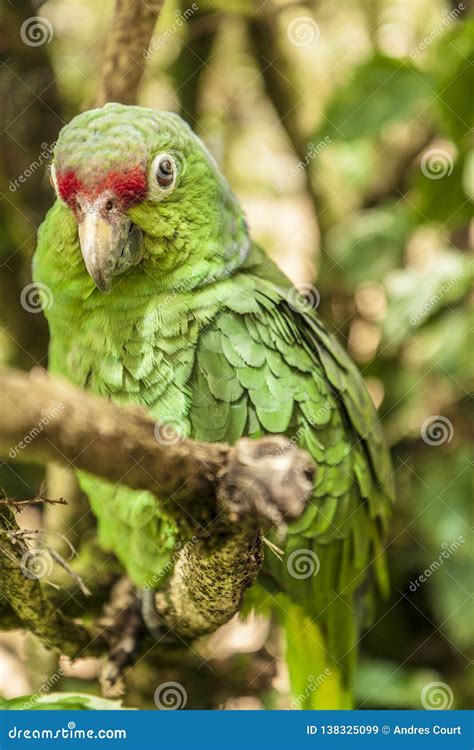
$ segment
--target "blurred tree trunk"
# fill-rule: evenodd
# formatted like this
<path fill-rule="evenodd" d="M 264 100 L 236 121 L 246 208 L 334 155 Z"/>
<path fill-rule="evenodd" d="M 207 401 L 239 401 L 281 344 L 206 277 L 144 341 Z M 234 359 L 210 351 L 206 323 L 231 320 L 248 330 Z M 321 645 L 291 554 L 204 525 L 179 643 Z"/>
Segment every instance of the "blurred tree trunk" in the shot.
<path fill-rule="evenodd" d="M 47 343 L 47 328 L 43 316 L 29 313 L 20 306 L 21 289 L 31 281 L 30 266 L 38 224 L 52 201 L 52 196 L 46 173 L 50 158 L 50 150 L 63 123 L 54 74 L 48 55 L 48 43 L 32 47 L 24 41 L 26 31 L 21 32 L 22 24 L 36 14 L 31 0 L 21 0 L 12 4 L 3 0 L 0 33 L 0 130 L 4 136 L 0 139 L 0 189 L 4 196 L 0 204 L 0 222 L 4 230 L 0 241 L 0 261 L 5 272 L 0 275 L 0 294 L 4 303 L 1 314 L 9 342 L 8 359 L 15 364 L 29 368 L 39 361 L 44 362 Z"/>
<path fill-rule="evenodd" d="M 147 57 L 147 52 L 156 22 L 165 0 L 116 0 L 115 11 L 106 36 L 104 61 L 95 104 L 101 106 L 110 101 L 119 102 L 125 104 L 135 104 Z"/>
<path fill-rule="evenodd" d="M 178 94 L 180 103 L 180 113 L 193 129 L 198 130 L 199 108 L 208 61 L 211 55 L 222 14 L 218 12 L 205 9 L 198 9 L 188 21 L 186 43 L 182 45 L 179 56 L 171 70 L 174 80 L 175 88 Z M 181 0 L 181 12 L 185 11 L 189 6 L 188 0 Z"/>

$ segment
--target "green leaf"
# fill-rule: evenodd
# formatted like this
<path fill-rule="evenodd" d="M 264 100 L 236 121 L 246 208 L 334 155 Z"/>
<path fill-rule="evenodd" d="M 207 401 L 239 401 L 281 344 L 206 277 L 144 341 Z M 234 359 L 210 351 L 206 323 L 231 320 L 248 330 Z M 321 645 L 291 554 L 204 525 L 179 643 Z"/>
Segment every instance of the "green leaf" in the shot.
<path fill-rule="evenodd" d="M 433 48 L 432 59 L 432 65 L 434 76 L 434 88 L 437 96 L 436 104 L 440 111 L 443 123 L 448 135 L 458 142 L 462 141 L 469 134 L 472 123 L 473 112 L 472 103 L 472 91 L 474 91 L 474 68 L 472 64 L 474 53 L 474 20 L 470 18 L 460 23 L 454 23 L 440 42 Z"/>
<path fill-rule="evenodd" d="M 356 217 L 341 223 L 329 232 L 327 240 L 329 252 L 337 263 L 352 288 L 369 279 L 383 279 L 386 274 L 398 266 L 401 260 L 411 224 L 407 212 L 398 208 L 394 210 L 390 204 L 382 209 L 373 209 L 362 212 Z"/>
<path fill-rule="evenodd" d="M 474 632 L 472 626 L 472 600 L 470 596 L 474 574 L 474 547 L 472 543 L 472 482 L 470 468 L 472 456 L 467 448 L 448 454 L 446 449 L 443 457 L 438 451 L 445 446 L 436 446 L 437 456 L 433 456 L 431 446 L 421 468 L 424 476 L 429 478 L 429 485 L 419 485 L 419 496 L 417 504 L 416 530 L 423 543 L 423 547 L 418 547 L 418 569 L 425 574 L 425 580 L 419 584 L 428 594 L 437 624 L 462 650 L 474 647 Z"/>
<path fill-rule="evenodd" d="M 399 344 L 406 338 L 412 336 L 415 331 L 424 324 L 443 307 L 462 298 L 470 286 L 472 275 L 472 268 L 461 254 L 447 250 L 439 252 L 436 262 L 421 270 L 411 267 L 398 270 L 387 279 L 386 284 L 388 303 L 388 311 L 384 322 L 383 333 L 385 341 L 392 346 Z"/>
<path fill-rule="evenodd" d="M 95 695 L 83 693 L 58 693 L 43 695 L 26 695 L 13 699 L 7 700 L 0 697 L 0 710 L 134 710 L 123 707 L 121 700 L 110 700 Z"/>
<path fill-rule="evenodd" d="M 375 54 L 370 60 L 356 69 L 349 82 L 344 86 L 336 90 L 335 96 L 329 104 L 326 114 L 326 124 L 315 136 L 319 142 L 327 135 L 332 141 L 379 138 L 382 128 L 414 118 L 434 98 L 427 84 L 427 77 L 410 62 Z"/>
<path fill-rule="evenodd" d="M 439 675 L 427 669 L 410 669 L 389 661 L 370 659 L 364 659 L 356 671 L 355 684 L 356 699 L 359 704 L 363 703 L 365 708 L 404 709 L 421 709 L 420 697 L 423 689 L 429 683 L 439 679 Z"/>
<path fill-rule="evenodd" d="M 418 212 L 418 218 L 422 218 L 423 222 L 430 221 L 443 224 L 447 227 L 455 227 L 462 226 L 468 223 L 472 214 L 472 205 L 468 191 L 469 163 L 467 159 L 468 154 L 452 154 L 448 146 L 434 146 L 425 151 L 423 156 L 425 168 L 417 166 L 413 200 Z"/>

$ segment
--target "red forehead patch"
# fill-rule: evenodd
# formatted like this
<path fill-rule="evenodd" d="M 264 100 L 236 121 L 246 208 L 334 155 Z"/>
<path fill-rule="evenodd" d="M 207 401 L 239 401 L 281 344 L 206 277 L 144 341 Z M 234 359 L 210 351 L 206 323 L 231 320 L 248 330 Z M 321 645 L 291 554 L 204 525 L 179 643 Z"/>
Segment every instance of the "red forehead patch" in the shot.
<path fill-rule="evenodd" d="M 79 192 L 88 199 L 93 200 L 105 191 L 109 191 L 117 197 L 123 209 L 140 202 L 145 198 L 147 191 L 147 183 L 146 176 L 139 166 L 126 172 L 111 171 L 101 180 L 92 184 L 81 181 L 73 171 L 57 175 L 57 181 L 59 196 L 66 203 L 72 207 Z"/>
<path fill-rule="evenodd" d="M 61 175 L 57 174 L 57 180 L 58 192 L 60 197 L 66 204 L 72 204 L 77 194 L 82 189 L 82 184 L 74 172 L 71 171 Z"/>
<path fill-rule="evenodd" d="M 147 182 L 146 177 L 141 169 L 138 167 L 126 173 L 110 172 L 104 182 L 100 187 L 101 190 L 110 189 L 117 197 L 123 203 L 124 207 L 128 207 L 139 202 L 145 198 L 147 190 Z"/>

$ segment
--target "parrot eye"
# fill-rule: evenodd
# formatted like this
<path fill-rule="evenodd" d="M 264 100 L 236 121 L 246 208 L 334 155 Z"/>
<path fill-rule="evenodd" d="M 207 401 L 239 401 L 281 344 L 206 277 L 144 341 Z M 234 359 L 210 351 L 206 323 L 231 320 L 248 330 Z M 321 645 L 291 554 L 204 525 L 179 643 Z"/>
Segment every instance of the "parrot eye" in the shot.
<path fill-rule="evenodd" d="M 152 165 L 151 174 L 152 178 L 161 189 L 168 191 L 174 187 L 176 181 L 177 171 L 176 163 L 173 157 L 170 154 L 164 153 L 155 157 Z"/>

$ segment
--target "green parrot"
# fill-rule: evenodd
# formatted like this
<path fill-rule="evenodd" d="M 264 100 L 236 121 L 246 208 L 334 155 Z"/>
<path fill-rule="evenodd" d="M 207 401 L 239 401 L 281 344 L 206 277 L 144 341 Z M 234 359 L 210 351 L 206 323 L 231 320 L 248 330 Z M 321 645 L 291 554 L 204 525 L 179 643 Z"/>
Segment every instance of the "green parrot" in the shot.
<path fill-rule="evenodd" d="M 314 309 L 251 238 L 240 205 L 203 143 L 177 114 L 112 103 L 80 114 L 62 129 L 55 147 L 50 177 L 58 198 L 40 228 L 33 266 L 35 283 L 48 290 L 45 312 L 50 328 L 49 370 L 79 386 L 120 403 L 140 404 L 161 424 L 156 438 L 165 442 L 177 434 L 199 440 L 233 443 L 244 435 L 253 438 L 279 432 L 310 453 L 318 467 L 312 498 L 302 517 L 270 535 L 281 554 L 268 547 L 259 581 L 249 590 L 252 603 L 270 601 L 285 629 L 288 670 L 298 708 L 349 708 L 359 632 L 371 615 L 377 590 L 387 591 L 383 543 L 390 517 L 393 494 L 391 464 L 373 406 L 360 374 Z M 155 497 L 82 474 L 78 477 L 97 519 L 100 543 L 116 555 L 137 587 L 161 580 L 179 540 L 176 527 L 159 513 Z"/>

